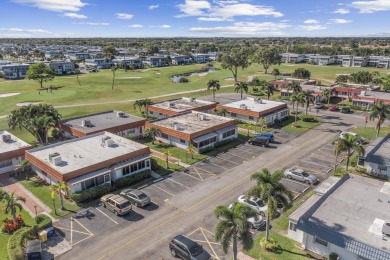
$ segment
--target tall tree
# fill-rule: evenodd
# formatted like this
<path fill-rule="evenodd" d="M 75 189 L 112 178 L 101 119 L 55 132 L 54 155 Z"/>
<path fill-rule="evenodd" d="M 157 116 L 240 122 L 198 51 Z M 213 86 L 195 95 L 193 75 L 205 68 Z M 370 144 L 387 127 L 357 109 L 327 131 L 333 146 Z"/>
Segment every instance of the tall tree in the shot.
<path fill-rule="evenodd" d="M 269 100 L 271 95 L 273 95 L 276 90 L 273 84 L 269 83 L 268 83 L 264 86 L 263 90 L 265 90 L 267 94 L 267 99 Z"/>
<path fill-rule="evenodd" d="M 172 157 L 173 156 L 171 152 L 169 150 L 165 150 L 167 151 L 163 152 L 163 154 L 165 157 L 166 165 L 166 169 L 169 169 L 169 157 Z"/>
<path fill-rule="evenodd" d="M 207 90 L 211 90 L 213 94 L 213 100 L 215 103 L 215 92 L 221 89 L 220 88 L 219 80 L 216 80 L 212 79 L 208 81 L 207 86 Z"/>
<path fill-rule="evenodd" d="M 276 68 L 274 69 L 273 70 L 271 73 L 275 78 L 276 81 L 277 76 L 281 75 L 280 74 L 280 70 Z"/>
<path fill-rule="evenodd" d="M 371 121 L 375 120 L 377 117 L 376 130 L 377 130 L 376 137 L 378 137 L 380 132 L 381 125 L 383 124 L 386 119 L 390 119 L 390 105 L 386 105 L 383 101 L 379 101 L 381 102 L 372 105 L 369 118 L 370 118 Z"/>
<path fill-rule="evenodd" d="M 52 191 L 51 195 L 54 200 L 54 198 L 56 193 L 59 194 L 61 209 L 62 210 L 66 209 L 64 208 L 63 197 L 63 193 L 68 193 L 66 192 L 70 190 L 70 186 L 69 188 L 64 181 L 62 181 L 55 185 L 51 185 L 51 189 Z"/>
<path fill-rule="evenodd" d="M 305 112 L 306 116 L 308 113 L 308 109 L 310 105 L 310 104 L 314 104 L 314 98 L 313 94 L 314 92 L 310 90 L 307 90 L 305 91 L 302 92 L 303 101 L 304 99 L 305 109 L 306 109 Z"/>
<path fill-rule="evenodd" d="M 3 202 L 5 206 L 3 208 L 4 213 L 8 214 L 10 212 L 12 216 L 14 222 L 16 222 L 16 212 L 18 208 L 20 212 L 22 210 L 22 206 L 20 203 L 20 202 L 24 202 L 27 200 L 26 199 L 22 197 L 16 196 L 14 192 L 8 193 L 4 191 L 0 190 L 0 201 L 2 201 Z"/>
<path fill-rule="evenodd" d="M 235 87 L 234 91 L 238 93 L 240 92 L 241 96 L 241 100 L 243 97 L 243 92 L 244 90 L 247 94 L 248 90 L 248 86 L 247 83 L 243 82 L 237 82 L 235 83 Z"/>
<path fill-rule="evenodd" d="M 308 69 L 302 68 L 297 68 L 292 74 L 293 77 L 300 79 L 310 79 L 311 75 L 311 73 Z"/>
<path fill-rule="evenodd" d="M 8 123 L 9 127 L 13 130 L 17 128 L 23 128 L 33 135 L 40 144 L 44 144 L 48 137 L 48 131 L 60 122 L 61 116 L 58 112 L 53 106 L 45 104 L 40 104 L 36 105 L 25 106 L 15 110 L 11 111 L 8 117 Z"/>
<path fill-rule="evenodd" d="M 364 155 L 365 150 L 363 145 L 356 136 L 349 134 L 345 133 L 347 134 L 343 134 L 343 136 L 338 138 L 336 142 L 335 153 L 335 168 L 336 170 L 337 159 L 341 152 L 347 152 L 346 169 L 348 172 L 349 160 L 353 153 L 352 151 L 355 151 L 359 156 Z"/>
<path fill-rule="evenodd" d="M 235 82 L 237 82 L 238 74 L 238 69 L 240 68 L 243 70 L 249 66 L 249 62 L 248 57 L 249 54 L 247 49 L 243 48 L 235 48 L 230 51 L 231 52 L 226 52 L 222 55 L 221 60 L 221 66 L 225 69 L 226 69 L 230 70 L 233 76 Z"/>
<path fill-rule="evenodd" d="M 25 174 L 25 178 L 27 181 L 28 177 L 28 173 L 31 169 L 31 167 L 30 162 L 24 159 L 22 160 L 18 163 L 18 164 L 15 169 L 15 171 L 18 171 Z"/>
<path fill-rule="evenodd" d="M 148 107 L 154 103 L 150 100 L 151 99 L 145 98 L 143 99 L 142 100 L 142 104 L 144 109 L 144 113 L 143 111 L 145 117 L 147 117 L 147 115 Z"/>
<path fill-rule="evenodd" d="M 342 75 L 338 75 L 336 78 L 336 83 L 340 84 L 347 83 L 350 77 L 348 76 L 350 75 L 341 74 Z"/>
<path fill-rule="evenodd" d="M 195 147 L 192 145 L 190 145 L 187 149 L 187 151 L 190 155 L 191 153 L 191 159 L 194 159 Z"/>
<path fill-rule="evenodd" d="M 156 135 L 157 137 L 161 132 L 159 128 L 155 126 L 149 128 L 147 128 L 144 133 L 143 136 L 144 138 L 148 138 L 152 139 L 152 143 L 153 145 L 156 139 Z"/>
<path fill-rule="evenodd" d="M 302 88 L 299 82 L 294 80 L 292 81 L 288 84 L 288 85 L 287 89 L 290 90 L 294 91 L 292 92 L 294 93 L 298 93 L 302 91 Z"/>
<path fill-rule="evenodd" d="M 26 77 L 27 79 L 36 81 L 40 84 L 40 88 L 43 88 L 43 83 L 49 81 L 53 80 L 55 76 L 55 72 L 53 68 L 43 63 L 36 63 L 30 65 L 28 71 L 27 69 Z"/>
<path fill-rule="evenodd" d="M 267 47 L 265 48 L 260 48 L 254 55 L 254 60 L 257 62 L 262 64 L 264 69 L 265 69 L 265 74 L 267 74 L 268 70 L 271 65 L 276 65 L 276 64 L 280 65 L 281 61 L 280 51 L 276 48 L 271 48 Z"/>
<path fill-rule="evenodd" d="M 386 92 L 390 90 L 390 75 L 389 75 L 383 80 L 382 85 L 382 90 L 386 91 Z"/>
<path fill-rule="evenodd" d="M 215 114 L 221 116 L 226 116 L 227 112 L 228 112 L 226 108 L 222 108 L 218 110 L 215 110 Z"/>
<path fill-rule="evenodd" d="M 115 79 L 117 69 L 118 71 L 118 66 L 113 66 L 112 68 L 111 66 L 112 76 L 112 90 L 114 89 Z"/>
<path fill-rule="evenodd" d="M 292 194 L 280 181 L 284 175 L 282 170 L 276 170 L 273 174 L 266 168 L 262 168 L 260 172 L 257 172 L 251 175 L 251 180 L 256 181 L 256 186 L 248 192 L 248 196 L 252 196 L 257 197 L 264 201 L 268 208 L 266 214 L 267 219 L 266 222 L 266 240 L 269 241 L 269 228 L 270 220 L 275 216 L 277 209 L 278 202 L 279 203 L 286 207 L 292 200 Z"/>
<path fill-rule="evenodd" d="M 322 94 L 325 98 L 326 97 L 327 102 L 328 106 L 330 102 L 330 97 L 331 93 L 330 89 L 327 88 L 323 90 Z"/>
<path fill-rule="evenodd" d="M 143 104 L 143 100 L 141 99 L 139 99 L 135 101 L 133 105 L 133 109 L 134 109 L 138 108 L 141 114 L 142 112 Z"/>
<path fill-rule="evenodd" d="M 110 61 L 114 59 L 116 54 L 117 54 L 117 52 L 114 46 L 110 45 L 110 46 L 103 47 L 102 51 L 103 55 L 103 57 L 107 60 L 105 61 Z"/>
<path fill-rule="evenodd" d="M 350 76 L 350 81 L 357 84 L 368 84 L 373 81 L 373 77 L 371 73 L 367 71 L 359 71 L 356 73 L 352 73 Z"/>
<path fill-rule="evenodd" d="M 79 78 L 79 74 L 81 73 L 79 68 L 76 68 L 75 70 L 75 74 L 78 82 L 79 84 L 80 87 L 81 85 Z"/>
<path fill-rule="evenodd" d="M 299 104 L 300 105 L 304 106 L 303 105 L 305 101 L 303 97 L 302 93 L 296 93 L 291 96 L 291 102 L 294 104 L 292 105 L 296 104 L 295 115 L 295 125 L 297 122 L 297 117 L 299 108 Z"/>
<path fill-rule="evenodd" d="M 220 221 L 217 225 L 215 229 L 215 240 L 221 242 L 223 250 L 226 254 L 232 242 L 233 246 L 233 260 L 237 260 L 238 248 L 237 242 L 240 241 L 244 249 L 244 250 L 248 250 L 252 247 L 253 243 L 253 239 L 252 234 L 250 231 L 250 225 L 247 219 L 252 217 L 256 218 L 257 214 L 254 210 L 247 206 L 237 202 L 234 202 L 230 208 L 223 206 L 219 206 L 215 209 L 214 213 L 217 219 Z"/>

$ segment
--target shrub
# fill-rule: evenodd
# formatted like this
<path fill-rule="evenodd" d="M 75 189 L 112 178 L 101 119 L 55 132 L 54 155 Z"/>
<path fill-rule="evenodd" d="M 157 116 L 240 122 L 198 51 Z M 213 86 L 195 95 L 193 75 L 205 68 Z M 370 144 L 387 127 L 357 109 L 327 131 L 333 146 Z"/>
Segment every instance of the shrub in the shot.
<path fill-rule="evenodd" d="M 188 83 L 189 81 L 190 80 L 186 77 L 180 77 L 179 81 L 177 82 L 182 83 Z"/>
<path fill-rule="evenodd" d="M 2 232 L 9 234 L 12 234 L 23 226 L 24 226 L 24 220 L 23 220 L 21 215 L 19 215 L 16 217 L 16 221 L 15 221 L 11 218 L 5 218 L 3 221 Z"/>
<path fill-rule="evenodd" d="M 277 243 L 274 241 L 276 240 L 270 239 L 267 241 L 265 237 L 260 241 L 260 246 L 262 250 L 271 251 L 269 252 L 274 252 L 278 247 Z"/>
<path fill-rule="evenodd" d="M 139 173 L 129 176 L 118 179 L 114 182 L 115 187 L 118 188 L 122 188 L 127 187 L 133 184 L 151 176 L 151 174 L 150 170 L 146 170 Z"/>
<path fill-rule="evenodd" d="M 217 142 L 214 144 L 214 148 L 217 148 L 229 143 L 234 140 L 234 138 L 231 138 Z"/>
<path fill-rule="evenodd" d="M 280 123 L 282 121 L 279 119 L 275 119 L 274 122 L 276 124 Z"/>
<path fill-rule="evenodd" d="M 80 202 L 89 201 L 100 197 L 106 194 L 110 191 L 111 187 L 111 185 L 107 183 L 93 188 L 92 188 L 71 194 L 70 197 L 72 200 L 78 203 Z"/>
<path fill-rule="evenodd" d="M 350 105 L 350 108 L 353 110 L 359 110 L 363 111 L 366 110 L 366 107 L 364 106 Z"/>
<path fill-rule="evenodd" d="M 334 253 L 333 253 L 329 254 L 329 255 L 328 259 L 331 260 L 338 260 L 339 258 L 338 254 Z"/>
<path fill-rule="evenodd" d="M 214 146 L 210 146 L 203 148 L 199 148 L 198 152 L 201 154 L 207 153 L 208 152 L 214 150 Z"/>
<path fill-rule="evenodd" d="M 51 218 L 46 215 L 42 214 L 35 216 L 35 221 L 37 224 L 38 231 L 46 228 L 50 226 L 52 226 L 52 222 Z"/>
<path fill-rule="evenodd" d="M 157 161 L 152 158 L 151 161 L 151 170 L 156 171 L 154 170 L 158 170 L 159 166 L 157 162 Z"/>
<path fill-rule="evenodd" d="M 10 259 L 13 260 L 23 260 L 25 259 L 24 254 L 24 247 L 23 249 L 24 244 L 27 240 L 36 238 L 37 236 L 37 226 L 33 225 L 35 226 L 29 227 L 24 227 L 18 230 L 9 238 L 8 245 L 8 254 Z"/>
<path fill-rule="evenodd" d="M 301 115 L 299 115 L 298 118 L 304 122 L 313 122 L 317 121 L 315 117 L 311 115 L 307 115 L 303 114 Z"/>

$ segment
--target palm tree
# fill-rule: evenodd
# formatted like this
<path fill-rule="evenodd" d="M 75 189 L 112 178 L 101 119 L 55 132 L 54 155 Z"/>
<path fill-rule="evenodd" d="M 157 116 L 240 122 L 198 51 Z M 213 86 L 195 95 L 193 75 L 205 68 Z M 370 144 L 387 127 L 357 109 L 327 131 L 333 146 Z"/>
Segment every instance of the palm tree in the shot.
<path fill-rule="evenodd" d="M 55 185 L 52 185 L 51 188 L 52 192 L 51 195 L 54 200 L 55 193 L 58 193 L 60 198 L 61 211 L 62 210 L 64 210 L 63 198 L 62 194 L 65 193 L 70 190 L 70 187 L 66 185 L 67 184 L 63 181 L 62 181 Z"/>
<path fill-rule="evenodd" d="M 111 66 L 112 75 L 113 73 L 112 84 L 112 89 L 114 89 L 115 79 L 117 69 L 118 71 L 118 66 L 113 66 L 112 68 Z"/>
<path fill-rule="evenodd" d="M 220 88 L 219 80 L 217 80 L 211 79 L 207 84 L 207 90 L 211 90 L 213 93 L 213 100 L 215 103 L 215 92 L 221 89 Z"/>
<path fill-rule="evenodd" d="M 390 118 L 390 107 L 389 105 L 385 105 L 383 101 L 379 101 L 381 102 L 372 105 L 370 115 L 369 117 L 371 121 L 375 120 L 375 118 L 378 118 L 376 125 L 376 131 L 377 129 L 376 137 L 378 137 L 380 132 L 381 125 L 383 124 L 385 120 Z"/>
<path fill-rule="evenodd" d="M 27 181 L 28 177 L 28 173 L 30 169 L 30 162 L 26 160 L 22 159 L 24 160 L 21 160 L 17 166 L 16 165 L 15 171 L 19 171 L 23 173 L 25 173 L 25 178 Z"/>
<path fill-rule="evenodd" d="M 275 69 L 277 68 L 273 69 L 274 70 L 270 73 L 275 77 L 275 81 L 277 77 L 278 76 L 280 75 L 280 73 L 279 69 Z"/>
<path fill-rule="evenodd" d="M 314 104 L 314 100 L 313 93 L 315 92 L 308 90 L 307 91 L 303 91 L 302 94 L 302 95 L 306 109 L 305 113 L 307 116 L 309 106 L 310 104 Z"/>
<path fill-rule="evenodd" d="M 173 156 L 171 152 L 168 150 L 164 152 L 163 153 L 164 157 L 165 155 L 166 164 L 166 168 L 169 169 L 169 156 Z"/>
<path fill-rule="evenodd" d="M 270 98 L 270 96 L 274 94 L 275 88 L 273 84 L 267 83 L 264 87 L 263 89 L 266 90 L 267 94 L 268 101 Z"/>
<path fill-rule="evenodd" d="M 191 154 L 191 159 L 194 159 L 195 147 L 192 145 L 191 145 L 187 148 L 187 152 Z"/>
<path fill-rule="evenodd" d="M 299 82 L 297 81 L 292 81 L 292 82 L 288 84 L 288 90 L 292 90 L 294 93 L 298 93 L 302 91 L 302 87 L 301 87 Z"/>
<path fill-rule="evenodd" d="M 136 100 L 133 105 L 133 109 L 136 109 L 138 106 L 138 108 L 141 114 L 142 112 L 143 104 L 143 100 L 141 99 L 137 100 Z"/>
<path fill-rule="evenodd" d="M 266 222 L 266 240 L 269 241 L 269 227 L 270 219 L 273 218 L 276 212 L 278 203 L 280 203 L 285 207 L 291 202 L 292 198 L 292 193 L 279 181 L 283 178 L 284 174 L 282 170 L 276 170 L 273 174 L 266 168 L 262 168 L 260 172 L 257 172 L 251 175 L 251 180 L 254 180 L 256 182 L 256 186 L 254 187 L 248 192 L 248 196 L 252 196 L 260 198 L 268 207 L 266 214 L 267 219 Z"/>
<path fill-rule="evenodd" d="M 265 117 L 261 117 L 257 123 L 256 122 L 256 127 L 257 125 L 260 129 L 260 132 L 263 132 L 263 130 L 267 125 L 267 121 Z"/>
<path fill-rule="evenodd" d="M 296 102 L 295 115 L 295 123 L 297 122 L 297 118 L 299 107 L 299 105 L 303 105 L 304 104 L 304 100 L 302 94 L 303 93 L 296 93 L 298 94 L 293 94 L 291 97 L 291 101 L 294 105 Z"/>
<path fill-rule="evenodd" d="M 233 247 L 233 260 L 236 260 L 238 251 L 237 246 L 237 242 L 240 241 L 244 249 L 244 250 L 248 250 L 252 247 L 253 243 L 253 239 L 249 223 L 246 219 L 253 217 L 257 217 L 257 214 L 254 210 L 247 206 L 237 202 L 234 202 L 230 208 L 223 206 L 219 206 L 215 209 L 214 214 L 220 221 L 217 225 L 215 229 L 215 240 L 221 242 L 223 250 L 226 254 L 232 241 Z"/>
<path fill-rule="evenodd" d="M 359 156 L 364 155 L 365 151 L 363 144 L 360 141 L 356 136 L 349 134 L 345 133 L 342 137 L 340 137 L 336 140 L 335 155 L 335 163 L 334 170 L 335 172 L 338 157 L 341 152 L 347 152 L 346 169 L 348 171 L 349 160 L 353 153 L 353 149 Z"/>
<path fill-rule="evenodd" d="M 327 88 L 323 90 L 322 94 L 325 98 L 326 96 L 328 106 L 330 102 L 330 95 L 331 93 L 330 89 Z"/>
<path fill-rule="evenodd" d="M 226 108 L 222 108 L 218 110 L 215 110 L 215 114 L 221 116 L 226 116 L 227 111 L 228 112 Z"/>
<path fill-rule="evenodd" d="M 148 107 L 154 103 L 150 100 L 151 99 L 145 98 L 143 99 L 142 100 L 142 104 L 144 108 L 144 116 L 147 117 L 147 115 Z"/>
<path fill-rule="evenodd" d="M 16 196 L 14 192 L 8 193 L 0 190 L 0 200 L 4 203 L 5 207 L 3 209 L 4 213 L 7 214 L 8 214 L 10 211 L 14 222 L 16 222 L 16 211 L 18 208 L 20 212 L 22 210 L 22 206 L 20 203 L 20 202 L 24 202 L 27 200 L 26 199 L 22 197 Z"/>
<path fill-rule="evenodd" d="M 79 84 L 80 87 L 81 85 L 79 78 L 80 70 L 79 68 L 78 68 L 75 69 L 75 74 L 78 82 Z"/>
<path fill-rule="evenodd" d="M 154 126 L 153 127 L 147 128 L 144 133 L 143 136 L 144 138 L 148 138 L 152 139 L 152 143 L 153 145 L 156 139 L 156 136 L 160 134 L 161 132 L 161 131 L 158 127 Z"/>
<path fill-rule="evenodd" d="M 243 97 L 243 92 L 244 90 L 247 94 L 248 90 L 248 86 L 247 83 L 243 82 L 237 82 L 235 83 L 235 87 L 234 91 L 237 93 L 240 92 L 241 94 L 241 100 Z"/>

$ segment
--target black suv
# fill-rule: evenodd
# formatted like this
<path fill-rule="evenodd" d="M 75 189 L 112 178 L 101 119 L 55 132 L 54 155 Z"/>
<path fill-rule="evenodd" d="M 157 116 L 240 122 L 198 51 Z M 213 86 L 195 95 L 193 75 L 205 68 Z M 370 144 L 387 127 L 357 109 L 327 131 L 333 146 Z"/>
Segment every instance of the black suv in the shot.
<path fill-rule="evenodd" d="M 259 146 L 263 146 L 268 147 L 269 145 L 269 138 L 267 137 L 255 137 L 251 139 L 247 142 L 250 144 Z"/>
<path fill-rule="evenodd" d="M 205 251 L 201 245 L 182 235 L 178 235 L 174 238 L 173 238 L 169 245 L 169 248 L 171 252 L 172 256 L 187 260 L 209 260 L 211 259 L 211 255 L 206 251 Z"/>

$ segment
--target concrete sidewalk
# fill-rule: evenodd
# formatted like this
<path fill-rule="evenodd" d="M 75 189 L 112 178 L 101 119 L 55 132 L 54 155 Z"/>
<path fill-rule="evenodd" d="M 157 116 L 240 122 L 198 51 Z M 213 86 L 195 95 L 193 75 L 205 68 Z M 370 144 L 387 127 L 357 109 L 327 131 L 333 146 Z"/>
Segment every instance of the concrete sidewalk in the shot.
<path fill-rule="evenodd" d="M 45 205 L 22 185 L 14 178 L 7 174 L 3 174 L 1 175 L 0 176 L 0 186 L 2 186 L 5 191 L 9 193 L 14 192 L 16 196 L 22 197 L 26 199 L 25 203 L 21 203 L 23 207 L 31 216 L 35 217 L 37 214 L 46 213 L 50 212 L 52 210 Z"/>

